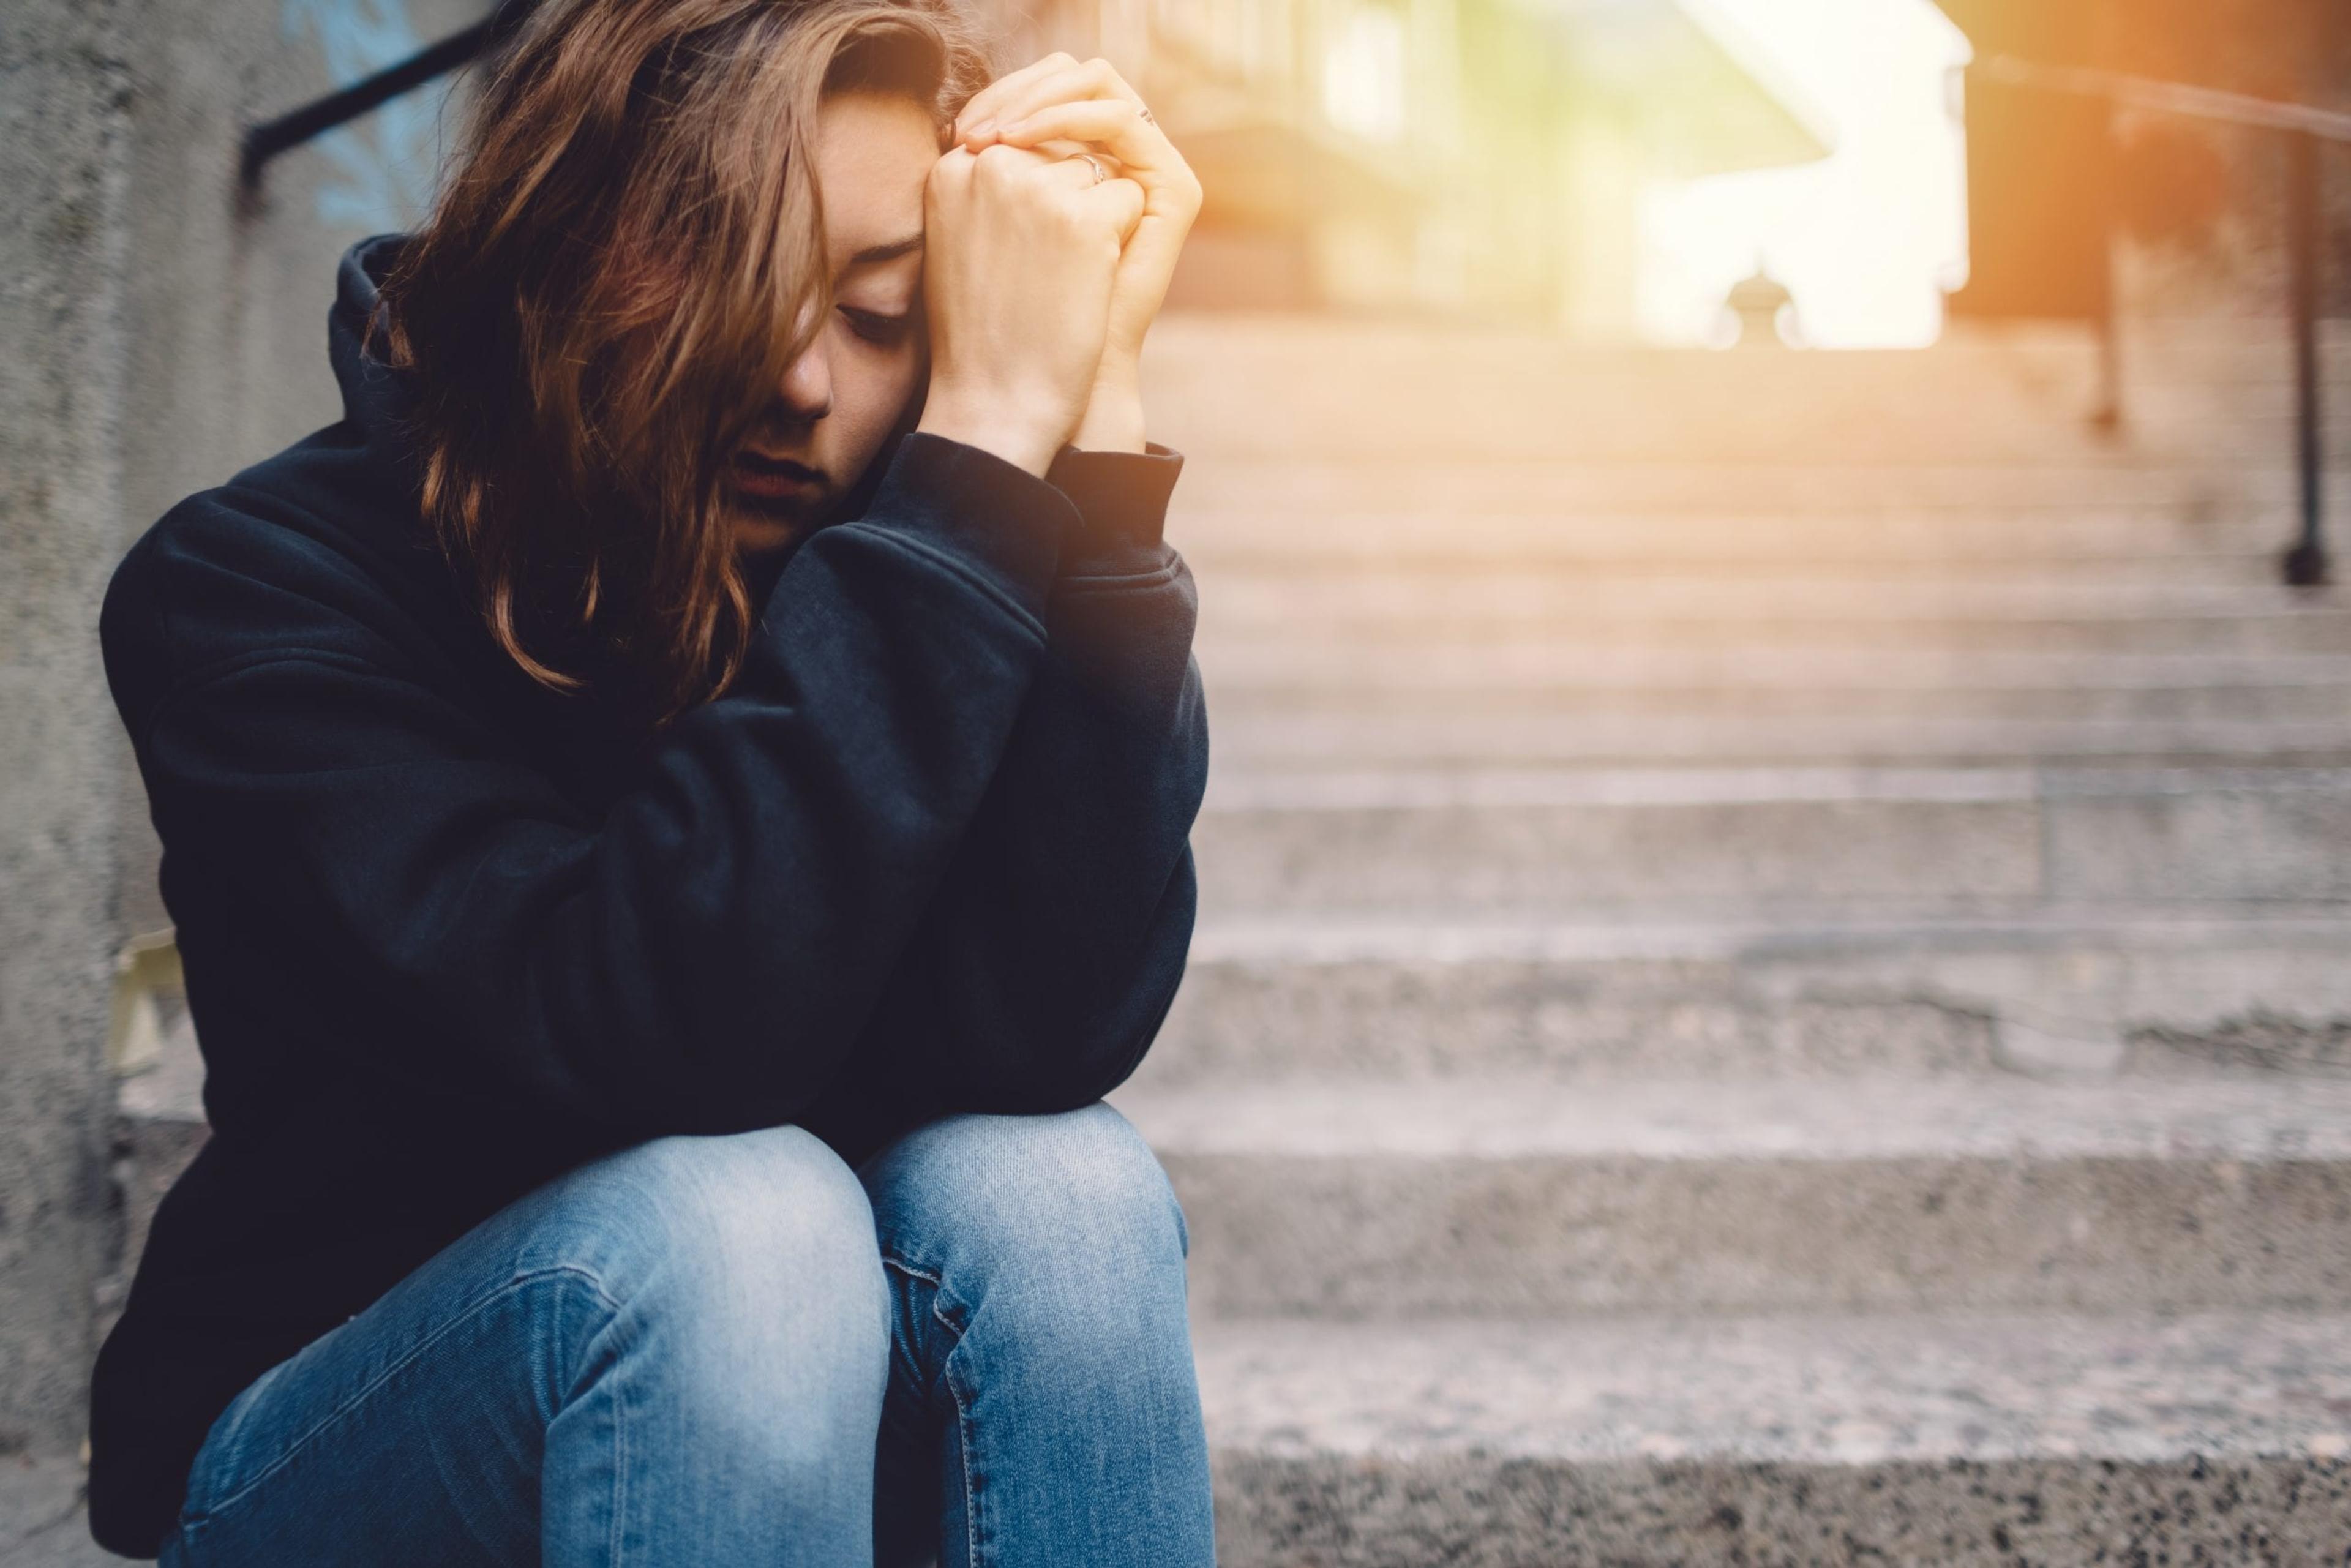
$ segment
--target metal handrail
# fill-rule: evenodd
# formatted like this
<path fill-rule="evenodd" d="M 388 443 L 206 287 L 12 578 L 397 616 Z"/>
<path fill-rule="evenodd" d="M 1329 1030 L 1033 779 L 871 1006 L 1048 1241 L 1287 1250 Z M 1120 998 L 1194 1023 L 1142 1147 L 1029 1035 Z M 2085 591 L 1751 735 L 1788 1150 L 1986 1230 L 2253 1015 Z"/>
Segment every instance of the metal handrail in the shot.
<path fill-rule="evenodd" d="M 2323 195 L 2318 150 L 2322 143 L 2351 144 L 2351 113 L 2090 68 L 2061 66 L 2004 55 L 1978 61 L 1972 69 L 2000 84 L 2100 99 L 2118 107 L 2277 132 L 2286 138 L 2289 279 L 2297 390 L 2297 462 L 2301 482 L 2302 522 L 2297 538 L 2281 559 L 2283 579 L 2296 588 L 2324 585 L 2330 577 L 2324 531 L 2325 494 L 2318 318 L 2321 302 Z M 2099 415 L 2102 424 L 2119 422 L 2118 329 L 2109 284 L 2105 332 L 2107 359 L 2107 403 Z M 2111 258 L 2113 234 L 2110 222 L 2105 238 Z"/>
<path fill-rule="evenodd" d="M 537 0 L 502 0 L 489 16 L 361 79 L 273 119 L 247 128 L 241 140 L 239 172 L 241 185 L 248 191 L 256 185 L 269 160 L 370 111 L 391 99 L 462 67 L 504 41 L 533 8 Z"/>
<path fill-rule="evenodd" d="M 2270 130 L 2304 132 L 2326 141 L 2351 143 L 2351 113 L 2091 68 L 2058 66 L 2005 55 L 1991 57 L 1977 63 L 1976 69 L 2002 85 L 2025 86 L 2105 99 L 2133 109 Z"/>

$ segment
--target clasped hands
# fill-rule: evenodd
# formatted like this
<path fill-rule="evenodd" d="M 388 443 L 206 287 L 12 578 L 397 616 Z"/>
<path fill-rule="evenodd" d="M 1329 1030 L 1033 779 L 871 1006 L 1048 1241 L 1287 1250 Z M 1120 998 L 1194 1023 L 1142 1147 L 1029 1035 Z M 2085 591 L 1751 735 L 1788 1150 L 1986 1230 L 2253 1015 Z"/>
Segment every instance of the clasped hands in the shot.
<path fill-rule="evenodd" d="M 1063 444 L 1139 452 L 1144 448 L 1138 362 L 1144 336 L 1165 299 L 1177 255 L 1202 203 L 1200 183 L 1134 90 L 1108 63 L 1055 53 L 989 84 L 964 106 L 926 182 L 925 297 L 931 334 L 931 381 L 919 428 L 973 443 L 1040 476 Z M 1101 180 L 1079 152 L 1092 152 L 1113 175 Z"/>

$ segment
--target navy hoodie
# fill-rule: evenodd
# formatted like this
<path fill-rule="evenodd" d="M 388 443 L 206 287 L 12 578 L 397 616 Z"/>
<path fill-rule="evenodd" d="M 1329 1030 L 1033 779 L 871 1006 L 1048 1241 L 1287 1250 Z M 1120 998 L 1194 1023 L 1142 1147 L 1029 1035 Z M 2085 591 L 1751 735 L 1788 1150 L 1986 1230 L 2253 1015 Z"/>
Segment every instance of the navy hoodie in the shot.
<path fill-rule="evenodd" d="M 343 258 L 329 335 L 344 418 L 171 510 L 127 554 L 100 618 L 108 676 L 145 782 L 204 1063 L 211 1140 L 162 1202 L 127 1302 L 93 1372 L 89 1518 L 95 1538 L 116 1552 L 152 1557 L 175 1521 L 193 1458 L 222 1408 L 259 1374 L 350 1317 L 493 1210 L 581 1160 L 656 1135 L 803 1124 L 854 1162 L 918 1122 L 953 1109 L 1045 1112 L 1086 1104 L 1125 1079 L 1150 1043 L 1180 981 L 1195 908 L 1188 833 L 1206 780 L 1206 722 L 1190 645 L 1196 602 L 1190 573 L 1159 533 L 1177 454 L 1064 454 L 1043 479 L 974 446 L 916 432 L 878 457 L 860 515 L 809 535 L 773 574 L 747 662 L 732 688 L 648 737 L 596 703 L 535 684 L 495 644 L 419 514 L 405 378 L 360 346 L 396 235 L 360 244 Z"/>

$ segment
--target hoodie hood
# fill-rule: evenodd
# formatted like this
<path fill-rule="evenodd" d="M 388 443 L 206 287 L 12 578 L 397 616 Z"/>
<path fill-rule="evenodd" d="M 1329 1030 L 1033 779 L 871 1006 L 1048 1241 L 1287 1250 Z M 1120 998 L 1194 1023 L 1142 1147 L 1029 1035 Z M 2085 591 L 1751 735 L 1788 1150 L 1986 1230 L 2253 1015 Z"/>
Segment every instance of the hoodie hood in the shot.
<path fill-rule="evenodd" d="M 329 360 L 343 399 L 344 419 L 368 446 L 403 463 L 413 452 L 408 438 L 409 420 L 415 407 L 413 376 L 388 364 L 380 355 L 379 347 L 366 345 L 368 329 L 381 307 L 381 287 L 408 239 L 405 234 L 384 234 L 361 240 L 344 252 L 338 267 L 336 298 L 329 314 Z"/>

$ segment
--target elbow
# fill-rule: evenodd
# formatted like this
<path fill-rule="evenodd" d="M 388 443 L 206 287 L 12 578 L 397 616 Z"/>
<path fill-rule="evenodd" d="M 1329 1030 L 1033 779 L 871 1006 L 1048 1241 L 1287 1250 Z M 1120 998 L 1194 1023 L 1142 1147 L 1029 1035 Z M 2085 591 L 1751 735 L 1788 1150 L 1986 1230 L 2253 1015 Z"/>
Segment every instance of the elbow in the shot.
<path fill-rule="evenodd" d="M 1144 945 L 1112 994 L 1070 995 L 1050 1021 L 1032 1025 L 1007 1057 L 1019 1061 L 1019 1070 L 998 1079 L 997 1103 L 973 1108 L 1046 1113 L 1077 1108 L 1105 1097 L 1134 1074 L 1157 1038 L 1182 985 L 1193 927 L 1196 889 L 1188 849 L 1165 892 Z"/>
<path fill-rule="evenodd" d="M 1157 1038 L 1180 988 L 1183 969 L 1179 961 L 1173 974 L 1152 991 L 1139 997 L 1140 1009 L 1129 1015 L 1121 1029 L 1102 1031 L 1074 1055 L 1063 1081 L 1054 1085 L 1052 1110 L 1071 1110 L 1098 1101 L 1121 1086 L 1134 1073 Z"/>

